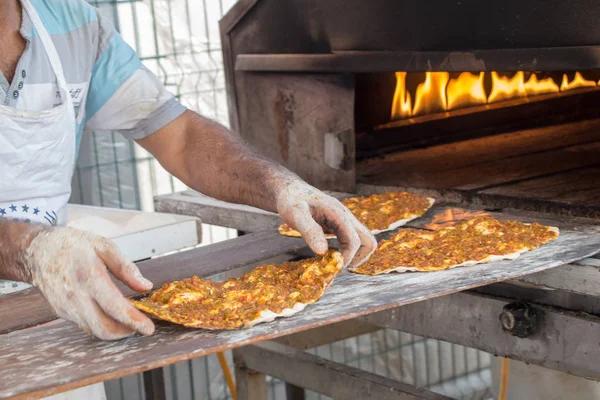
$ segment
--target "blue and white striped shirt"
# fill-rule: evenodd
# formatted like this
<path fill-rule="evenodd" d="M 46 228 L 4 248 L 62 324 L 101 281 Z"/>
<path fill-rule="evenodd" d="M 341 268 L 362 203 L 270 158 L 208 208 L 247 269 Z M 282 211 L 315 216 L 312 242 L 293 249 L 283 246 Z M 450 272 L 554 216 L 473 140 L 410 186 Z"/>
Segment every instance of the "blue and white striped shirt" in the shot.
<path fill-rule="evenodd" d="M 99 13 L 97 9 L 82 0 L 31 0 L 50 35 L 61 59 L 77 115 L 85 113 L 77 132 L 77 148 L 83 132 L 95 130 L 116 131 L 131 139 L 140 139 L 150 135 L 183 113 L 186 109 L 164 87 L 154 74 L 143 66 L 135 52 L 115 30 L 110 21 Z M 7 106 L 34 111 L 39 111 L 59 105 L 60 101 L 55 77 L 44 49 L 27 13 L 23 12 L 21 35 L 27 40 L 27 46 L 19 62 L 11 84 L 0 72 L 0 102 Z"/>

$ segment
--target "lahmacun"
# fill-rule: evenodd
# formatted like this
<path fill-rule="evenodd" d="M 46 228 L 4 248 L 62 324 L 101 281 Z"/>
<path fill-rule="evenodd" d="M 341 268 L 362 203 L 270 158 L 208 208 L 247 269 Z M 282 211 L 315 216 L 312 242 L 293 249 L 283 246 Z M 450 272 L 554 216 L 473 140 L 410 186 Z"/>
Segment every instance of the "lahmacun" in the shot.
<path fill-rule="evenodd" d="M 425 214 L 435 203 L 434 199 L 416 194 L 405 192 L 389 192 L 381 194 L 374 194 L 367 196 L 347 198 L 341 201 L 353 214 L 356 218 L 374 234 L 378 234 L 384 232 L 393 230 Z M 301 233 L 286 224 L 282 224 L 278 229 L 279 233 L 286 236 L 297 237 L 301 237 Z M 337 237 L 323 226 L 326 238 L 331 239 Z"/>
<path fill-rule="evenodd" d="M 139 309 L 160 319 L 190 327 L 214 330 L 223 330 L 250 327 L 262 322 L 269 322 L 278 317 L 288 317 L 303 310 L 306 306 L 319 300 L 343 267 L 342 255 L 337 250 L 329 250 L 325 255 L 292 262 L 286 262 L 279 265 L 271 264 L 262 265 L 238 278 L 217 282 L 197 277 L 167 283 L 147 297 L 130 301 Z"/>
<path fill-rule="evenodd" d="M 537 223 L 527 224 L 513 221 L 501 222 L 489 216 L 483 216 L 470 219 L 453 226 L 434 231 L 414 229 L 401 229 L 388 240 L 383 240 L 375 252 L 367 262 L 350 270 L 356 273 L 370 275 L 375 275 L 393 272 L 424 271 L 436 271 L 507 259 L 515 259 L 523 253 L 537 248 L 559 237 L 559 228 L 544 226 Z"/>

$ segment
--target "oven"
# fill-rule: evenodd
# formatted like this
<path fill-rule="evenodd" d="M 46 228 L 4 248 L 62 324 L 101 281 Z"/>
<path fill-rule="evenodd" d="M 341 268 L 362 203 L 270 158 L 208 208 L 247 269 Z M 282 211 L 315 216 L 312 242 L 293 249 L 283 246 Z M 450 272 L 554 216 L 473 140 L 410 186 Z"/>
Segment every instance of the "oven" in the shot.
<path fill-rule="evenodd" d="M 472 0 L 449 1 L 337 0 L 243 0 L 221 21 L 223 48 L 231 126 L 261 153 L 290 168 L 313 185 L 325 190 L 352 192 L 397 188 L 434 195 L 452 201 L 494 208 L 513 208 L 591 217 L 598 217 L 600 201 L 597 179 L 600 175 L 600 93 L 598 89 L 600 58 L 600 4 L 589 0 L 524 2 L 500 0 L 484 2 Z"/>

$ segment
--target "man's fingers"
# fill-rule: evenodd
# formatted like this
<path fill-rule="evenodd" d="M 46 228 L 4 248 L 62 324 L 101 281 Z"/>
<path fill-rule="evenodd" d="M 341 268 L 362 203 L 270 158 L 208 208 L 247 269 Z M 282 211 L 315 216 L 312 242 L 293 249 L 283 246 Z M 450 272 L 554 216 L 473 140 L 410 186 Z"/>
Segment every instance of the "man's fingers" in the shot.
<path fill-rule="evenodd" d="M 129 286 L 131 288 L 139 292 L 145 292 L 152 289 L 153 283 L 144 278 L 136 265 L 132 262 L 126 259 L 115 245 L 107 239 L 103 238 L 97 238 L 94 244 L 96 253 L 98 256 L 105 264 L 112 274 Z"/>
<path fill-rule="evenodd" d="M 361 244 L 354 257 L 350 264 L 353 267 L 357 267 L 366 262 L 376 249 L 377 247 L 377 242 L 375 238 L 367 228 L 357 220 L 358 219 L 353 218 L 353 224 L 360 239 Z"/>
<path fill-rule="evenodd" d="M 341 247 L 340 251 L 344 259 L 344 267 L 348 266 L 354 257 L 361 244 L 360 238 L 350 219 L 341 208 L 339 208 L 335 207 L 323 207 L 320 209 L 326 225 L 333 230 Z"/>
<path fill-rule="evenodd" d="M 301 203 L 293 207 L 293 211 L 289 217 L 289 224 L 296 230 L 301 233 L 302 237 L 311 249 L 317 254 L 322 255 L 326 253 L 328 249 L 328 244 L 322 228 L 314 219 L 307 204 L 305 203 Z"/>
<path fill-rule="evenodd" d="M 131 330 L 138 332 L 144 335 L 152 335 L 154 332 L 154 325 L 150 319 L 130 303 L 121 293 L 111 280 L 106 271 L 102 270 L 98 281 L 94 283 L 94 288 L 90 288 L 90 293 L 97 304 L 106 314 Z"/>
<path fill-rule="evenodd" d="M 132 335 L 135 331 L 122 324 L 103 311 L 94 299 L 88 297 L 81 300 L 81 316 L 84 320 L 89 330 L 91 331 L 93 335 L 102 340 L 118 340 Z"/>

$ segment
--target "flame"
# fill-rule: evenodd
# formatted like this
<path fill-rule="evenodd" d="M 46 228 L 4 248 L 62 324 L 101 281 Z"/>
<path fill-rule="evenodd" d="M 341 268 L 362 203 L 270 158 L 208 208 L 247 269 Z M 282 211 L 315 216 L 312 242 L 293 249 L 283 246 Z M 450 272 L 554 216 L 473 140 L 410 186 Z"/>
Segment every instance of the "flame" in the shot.
<path fill-rule="evenodd" d="M 392 109 L 392 120 L 396 119 L 407 118 L 412 115 L 412 105 L 410 93 L 406 89 L 406 72 L 396 72 L 396 80 L 397 82 L 393 100 Z"/>
<path fill-rule="evenodd" d="M 463 72 L 455 79 L 450 80 L 447 87 L 447 101 L 448 109 L 455 109 L 472 106 L 478 104 L 486 104 L 487 98 L 484 88 L 484 74 L 482 71 L 478 76 L 467 72 Z"/>
<path fill-rule="evenodd" d="M 570 83 L 568 80 L 567 74 L 564 74 L 563 77 L 560 89 L 563 91 L 571 90 L 576 88 L 585 87 L 591 87 L 596 86 L 596 82 L 584 79 L 580 72 L 576 72 L 574 78 Z"/>
<path fill-rule="evenodd" d="M 489 103 L 493 103 L 515 98 L 533 96 L 548 93 L 557 93 L 583 87 L 592 87 L 600 84 L 584 78 L 578 71 L 571 82 L 565 73 L 560 86 L 550 77 L 539 79 L 535 73 L 531 74 L 526 81 L 524 71 L 519 71 L 510 76 L 501 76 L 496 72 L 490 72 L 491 86 L 491 92 L 486 93 L 484 82 L 487 73 L 482 72 L 475 74 L 468 72 L 463 72 L 457 78 L 449 79 L 449 72 L 426 72 L 425 81 L 419 84 L 414 95 L 414 101 L 407 89 L 406 82 L 410 75 L 406 72 L 396 72 L 397 81 L 392 106 L 392 120 L 406 118 L 419 115 L 435 113 Z"/>
<path fill-rule="evenodd" d="M 455 208 L 450 208 L 439 214 L 434 215 L 431 223 L 423 225 L 427 229 L 436 230 L 445 228 L 456 224 L 462 221 L 470 219 L 475 217 L 489 215 L 489 212 L 479 211 L 471 211 L 463 209 Z"/>
<path fill-rule="evenodd" d="M 538 80 L 536 74 L 532 74 L 528 81 L 524 85 L 526 93 L 529 95 L 534 95 L 548 93 L 554 93 L 559 92 L 559 87 L 551 78 L 547 78 Z"/>
<path fill-rule="evenodd" d="M 526 95 L 524 78 L 524 73 L 520 70 L 511 78 L 499 76 L 497 72 L 491 72 L 492 82 L 492 89 L 487 102 L 492 103 L 517 97 L 523 97 Z"/>
<path fill-rule="evenodd" d="M 446 93 L 445 89 L 449 79 L 449 72 L 427 72 L 425 82 L 419 84 L 416 90 L 414 109 L 412 115 L 428 114 L 438 112 L 444 112 L 447 108 Z"/>

